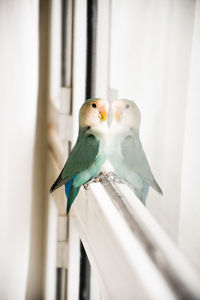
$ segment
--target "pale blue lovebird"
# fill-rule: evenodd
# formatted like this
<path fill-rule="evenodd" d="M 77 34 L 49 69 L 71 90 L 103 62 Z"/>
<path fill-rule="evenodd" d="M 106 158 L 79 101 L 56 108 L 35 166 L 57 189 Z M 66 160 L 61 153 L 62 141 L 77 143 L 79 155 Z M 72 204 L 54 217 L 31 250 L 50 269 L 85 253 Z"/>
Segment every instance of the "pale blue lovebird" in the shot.
<path fill-rule="evenodd" d="M 110 129 L 111 139 L 109 155 L 109 159 L 113 167 L 116 174 L 127 182 L 133 188 L 136 195 L 141 201 L 145 206 L 148 193 L 149 185 L 158 192 L 162 194 L 162 191 L 155 179 L 153 175 L 149 165 L 140 140 L 139 134 L 140 120 L 141 118 L 139 109 L 133 101 L 122 99 L 113 102 L 113 120 Z"/>
<path fill-rule="evenodd" d="M 66 214 L 68 213 L 79 191 L 80 187 L 98 175 L 106 159 L 107 136 L 108 128 L 106 120 L 108 115 L 108 103 L 101 99 L 93 98 L 95 99 L 90 99 L 85 102 L 80 109 L 79 116 L 79 134 L 76 143 L 69 156 L 65 164 L 63 169 L 55 182 L 49 191 L 52 192 L 56 189 L 65 184 L 65 191 L 67 199 L 67 205 Z"/>

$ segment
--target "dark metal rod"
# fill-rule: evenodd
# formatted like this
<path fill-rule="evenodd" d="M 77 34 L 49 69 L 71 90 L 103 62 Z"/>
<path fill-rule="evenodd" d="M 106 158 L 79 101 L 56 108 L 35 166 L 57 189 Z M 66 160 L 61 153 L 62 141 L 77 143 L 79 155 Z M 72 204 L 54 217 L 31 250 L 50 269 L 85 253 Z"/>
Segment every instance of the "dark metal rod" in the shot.
<path fill-rule="evenodd" d="M 56 300 L 61 300 L 62 283 L 62 268 L 57 268 L 56 271 Z"/>
<path fill-rule="evenodd" d="M 64 87 L 66 86 L 66 49 L 67 46 L 66 41 L 67 23 L 67 0 L 62 0 L 61 11 L 61 86 Z"/>
<path fill-rule="evenodd" d="M 95 77 L 96 71 L 96 45 L 97 23 L 97 0 L 87 0 L 87 38 L 86 61 L 86 99 L 95 97 L 95 83 L 96 75 Z M 79 300 L 90 300 L 90 264 L 88 258 L 82 243 L 81 242 L 80 248 L 80 252 L 81 256 L 80 261 L 80 277 L 79 296 Z"/>
<path fill-rule="evenodd" d="M 90 298 L 90 264 L 86 253 L 82 243 L 80 243 L 80 256 L 81 254 L 80 261 L 80 276 L 79 295 L 79 300 L 89 300 Z"/>
<path fill-rule="evenodd" d="M 97 25 L 97 0 L 88 0 L 87 3 L 87 39 L 86 70 L 86 99 L 88 99 L 94 97 L 95 90 L 96 70 L 96 45 Z"/>

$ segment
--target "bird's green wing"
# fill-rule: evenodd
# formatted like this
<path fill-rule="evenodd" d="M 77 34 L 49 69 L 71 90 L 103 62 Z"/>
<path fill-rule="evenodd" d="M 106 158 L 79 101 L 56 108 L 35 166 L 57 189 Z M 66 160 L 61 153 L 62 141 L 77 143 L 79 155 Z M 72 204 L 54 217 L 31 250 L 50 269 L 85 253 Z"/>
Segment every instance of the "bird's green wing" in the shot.
<path fill-rule="evenodd" d="M 79 133 L 79 136 L 75 145 L 69 156 L 67 161 L 59 176 L 51 188 L 50 191 L 51 192 L 58 188 L 70 180 L 75 176 L 84 170 L 88 169 L 94 161 L 99 152 L 99 143 L 100 143 L 92 134 L 88 135 L 84 133 Z"/>
<path fill-rule="evenodd" d="M 162 190 L 161 189 L 154 178 L 149 165 L 145 154 L 138 134 L 137 133 L 133 135 L 134 136 L 130 135 L 126 136 L 121 143 L 121 154 L 123 158 L 124 163 L 125 163 L 127 168 L 134 171 L 137 175 L 141 177 L 144 181 L 157 191 L 162 194 Z"/>

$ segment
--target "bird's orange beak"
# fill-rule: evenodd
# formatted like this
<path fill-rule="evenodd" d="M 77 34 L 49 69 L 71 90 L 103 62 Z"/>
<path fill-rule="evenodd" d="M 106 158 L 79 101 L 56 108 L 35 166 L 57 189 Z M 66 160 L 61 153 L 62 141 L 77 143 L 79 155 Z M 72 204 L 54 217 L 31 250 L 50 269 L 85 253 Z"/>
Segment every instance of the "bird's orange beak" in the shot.
<path fill-rule="evenodd" d="M 114 117 L 116 121 L 119 121 L 121 117 L 121 110 L 118 108 L 117 107 L 114 111 Z"/>
<path fill-rule="evenodd" d="M 118 121 L 122 118 L 121 117 L 123 110 L 123 102 L 122 104 L 120 100 L 117 100 L 113 102 L 112 106 L 114 118 L 117 122 Z"/>
<path fill-rule="evenodd" d="M 103 121 L 105 121 L 107 119 L 108 115 L 107 110 L 104 108 L 103 108 L 99 110 L 99 118 Z"/>

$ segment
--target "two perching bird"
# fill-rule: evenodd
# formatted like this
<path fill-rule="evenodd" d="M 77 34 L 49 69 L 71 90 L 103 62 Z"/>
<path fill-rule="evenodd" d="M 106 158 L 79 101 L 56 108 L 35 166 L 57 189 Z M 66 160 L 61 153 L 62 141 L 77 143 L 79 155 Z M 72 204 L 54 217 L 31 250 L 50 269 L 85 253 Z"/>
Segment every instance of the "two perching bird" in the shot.
<path fill-rule="evenodd" d="M 118 100 L 113 102 L 113 120 L 109 129 L 106 121 L 108 114 L 109 105 L 105 100 L 94 98 L 86 101 L 80 109 L 79 116 L 79 133 L 76 143 L 69 156 L 62 171 L 49 191 L 52 192 L 56 189 L 65 184 L 65 191 L 67 199 L 67 206 L 66 213 L 70 211 L 71 206 L 77 195 L 81 186 L 91 182 L 97 177 L 106 159 L 110 161 L 116 174 L 133 188 L 136 195 L 145 206 L 149 185 L 162 195 L 162 191 L 153 176 L 145 154 L 139 137 L 140 115 L 140 111 L 134 102 L 129 100 Z"/>

